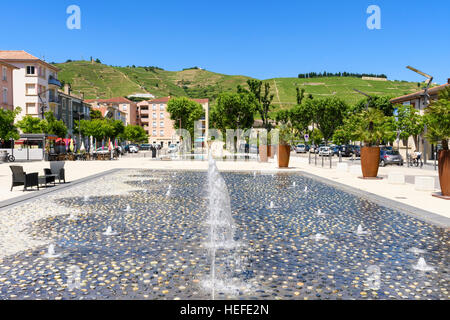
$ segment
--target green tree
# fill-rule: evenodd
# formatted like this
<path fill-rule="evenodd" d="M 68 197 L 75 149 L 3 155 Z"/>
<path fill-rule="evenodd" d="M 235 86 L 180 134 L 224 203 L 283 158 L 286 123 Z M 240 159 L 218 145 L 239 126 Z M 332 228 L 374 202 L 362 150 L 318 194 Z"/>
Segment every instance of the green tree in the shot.
<path fill-rule="evenodd" d="M 53 113 L 54 112 L 49 111 L 44 114 L 45 118 L 41 122 L 42 132 L 49 135 L 55 135 L 60 138 L 65 138 L 67 135 L 68 130 L 66 126 L 62 120 L 57 121 Z"/>
<path fill-rule="evenodd" d="M 274 94 L 270 94 L 270 84 L 267 82 L 263 83 L 262 81 L 256 80 L 248 80 L 247 83 L 249 87 L 251 93 L 253 93 L 255 97 L 257 102 L 256 109 L 260 115 L 263 123 L 263 127 L 268 131 L 271 131 L 271 126 L 269 113 L 271 109 L 271 105 L 274 98 Z M 245 91 L 242 87 L 238 86 L 238 92 Z M 264 92 L 262 92 L 262 87 L 264 83 Z"/>
<path fill-rule="evenodd" d="M 413 136 L 416 147 L 418 144 L 418 139 L 419 135 L 423 132 L 424 128 L 424 120 L 418 111 L 413 106 L 409 105 L 397 105 L 397 112 L 395 126 L 396 131 L 400 132 L 399 138 L 406 141 L 406 146 L 408 149 L 408 143 L 409 137 Z"/>
<path fill-rule="evenodd" d="M 393 136 L 395 140 L 395 133 L 394 129 L 392 125 L 392 117 L 386 117 L 382 111 L 378 109 L 374 108 L 369 108 L 366 110 L 364 110 L 355 116 L 355 130 L 354 134 L 355 140 L 363 141 L 366 146 L 376 146 L 380 145 L 382 141 L 387 140 L 392 140 Z"/>
<path fill-rule="evenodd" d="M 393 116 L 395 108 L 393 104 L 390 102 L 391 98 L 386 96 L 371 96 L 373 97 L 363 99 L 361 100 L 353 107 L 352 112 L 357 113 L 358 113 L 362 111 L 367 108 L 366 107 L 370 108 L 374 108 L 380 110 L 384 113 L 385 116 Z"/>
<path fill-rule="evenodd" d="M 425 111 L 424 119 L 427 126 L 427 130 L 426 137 L 430 142 L 441 142 L 443 150 L 449 150 L 449 146 L 448 141 L 450 138 L 450 99 L 446 92 L 442 93 L 438 100 L 434 101 L 429 105 Z"/>
<path fill-rule="evenodd" d="M 14 125 L 14 121 L 17 115 L 21 113 L 21 107 L 20 109 L 19 107 L 14 110 L 13 111 L 0 108 L 0 140 L 4 140 L 6 141 L 11 139 L 18 140 L 20 137 L 17 127 Z"/>
<path fill-rule="evenodd" d="M 247 129 L 252 127 L 254 122 L 254 114 L 256 110 L 257 101 L 253 93 L 242 91 L 239 93 L 224 92 L 220 93 L 211 111 L 211 122 L 213 126 L 221 130 L 224 135 L 227 129 Z"/>
<path fill-rule="evenodd" d="M 181 123 L 181 128 L 189 131 L 191 135 L 191 140 L 194 136 L 194 129 L 195 121 L 197 121 L 203 117 L 205 113 L 202 105 L 186 97 L 181 97 L 179 98 L 174 98 L 169 101 L 167 106 L 167 110 L 170 114 L 170 118 L 174 121 L 174 125 L 175 129 L 180 129 L 180 121 Z"/>
<path fill-rule="evenodd" d="M 91 109 L 90 113 L 90 117 L 92 120 L 97 119 L 103 119 L 103 118 L 102 114 L 100 110 Z"/>
<path fill-rule="evenodd" d="M 26 115 L 22 120 L 18 121 L 16 125 L 23 133 L 28 134 L 36 134 L 43 133 L 42 123 L 41 125 L 42 120 L 39 118 L 33 117 L 29 115 Z"/>
<path fill-rule="evenodd" d="M 347 113 L 348 107 L 346 103 L 340 99 L 334 97 L 330 98 L 318 99 L 313 100 L 309 99 L 305 101 L 305 107 L 310 110 L 312 117 L 313 123 L 315 123 L 321 132 L 326 142 L 330 141 L 336 129 L 342 125 L 344 117 Z"/>
<path fill-rule="evenodd" d="M 129 125 L 124 128 L 123 136 L 126 140 L 131 142 L 134 143 L 143 143 L 148 142 L 148 136 L 146 132 L 141 126 L 133 125 Z"/>
<path fill-rule="evenodd" d="M 296 90 L 297 105 L 301 105 L 304 98 L 305 93 L 305 89 L 301 89 L 297 87 Z"/>
<path fill-rule="evenodd" d="M 308 133 L 308 128 L 311 124 L 313 120 L 313 115 L 311 111 L 308 107 L 306 103 L 305 102 L 301 104 L 294 106 L 290 111 L 290 117 L 293 128 L 296 130 L 299 137 L 304 135 L 307 131 Z"/>

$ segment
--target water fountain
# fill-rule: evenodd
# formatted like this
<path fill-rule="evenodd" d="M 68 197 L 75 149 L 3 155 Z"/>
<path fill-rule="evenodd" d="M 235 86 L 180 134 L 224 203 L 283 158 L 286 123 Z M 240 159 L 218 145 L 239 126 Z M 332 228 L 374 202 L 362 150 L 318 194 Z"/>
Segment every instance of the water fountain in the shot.
<path fill-rule="evenodd" d="M 328 215 L 325 213 L 321 211 L 323 210 L 319 209 L 318 209 L 316 215 L 322 217 Z"/>
<path fill-rule="evenodd" d="M 71 212 L 68 218 L 69 221 L 75 221 L 79 220 L 79 219 L 76 213 L 72 212 Z"/>
<path fill-rule="evenodd" d="M 61 256 L 61 254 L 56 254 L 55 247 L 54 243 L 49 245 L 46 255 L 45 253 L 44 256 L 46 258 L 52 259 L 53 258 L 57 258 Z"/>
<path fill-rule="evenodd" d="M 308 191 L 308 186 L 305 186 L 304 191 L 304 193 L 307 193 Z"/>
<path fill-rule="evenodd" d="M 117 232 L 113 231 L 112 227 L 110 226 L 108 226 L 106 231 L 103 234 L 103 235 L 108 236 L 114 236 L 118 234 Z"/>
<path fill-rule="evenodd" d="M 83 203 L 84 201 L 85 203 L 90 201 L 90 196 L 89 195 L 85 195 L 83 199 Z"/>
<path fill-rule="evenodd" d="M 269 209 L 275 209 L 276 207 L 273 201 L 271 201 L 269 207 Z"/>
<path fill-rule="evenodd" d="M 412 253 L 417 255 L 426 253 L 426 250 L 421 249 L 414 247 L 413 247 L 409 249 L 408 248 L 408 252 Z"/>
<path fill-rule="evenodd" d="M 214 301 L 217 291 L 223 292 L 236 293 L 241 286 L 232 284 L 232 280 L 230 274 L 230 261 L 236 261 L 236 253 L 233 257 L 233 250 L 238 247 L 238 243 L 234 240 L 235 228 L 235 224 L 231 212 L 231 206 L 229 193 L 225 181 L 218 170 L 214 159 L 210 156 L 209 160 L 208 173 L 209 216 L 207 220 L 208 230 L 208 241 L 205 245 L 208 250 L 211 261 L 211 272 L 210 277 L 203 282 L 203 287 L 211 292 L 211 297 Z M 226 267 L 219 270 L 216 265 L 216 259 L 220 253 L 220 259 L 225 261 Z M 236 265 L 241 265 L 237 262 Z M 223 267 L 223 264 L 218 265 Z"/>
<path fill-rule="evenodd" d="M 170 197 L 171 195 L 172 186 L 170 184 L 166 193 L 166 197 Z"/>
<path fill-rule="evenodd" d="M 427 264 L 424 258 L 422 257 L 418 260 L 417 264 L 413 265 L 413 269 L 424 272 L 433 271 L 434 271 L 435 268 Z"/>
<path fill-rule="evenodd" d="M 357 234 L 358 236 L 369 235 L 370 235 L 370 231 L 368 230 L 364 230 L 361 224 L 357 227 L 356 235 Z"/>
<path fill-rule="evenodd" d="M 321 241 L 325 241 L 329 240 L 329 238 L 319 233 L 316 234 L 311 236 L 310 238 L 316 241 L 316 242 Z"/>

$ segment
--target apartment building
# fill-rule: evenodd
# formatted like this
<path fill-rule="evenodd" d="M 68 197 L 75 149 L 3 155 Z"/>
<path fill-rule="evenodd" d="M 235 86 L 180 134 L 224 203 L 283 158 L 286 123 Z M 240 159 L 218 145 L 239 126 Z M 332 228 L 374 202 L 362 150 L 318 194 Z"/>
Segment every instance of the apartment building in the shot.
<path fill-rule="evenodd" d="M 82 93 L 76 94 L 72 92 L 70 86 L 66 84 L 62 90 L 58 90 L 58 102 L 57 106 L 54 111 L 55 116 L 58 120 L 62 120 L 68 128 L 68 135 L 73 137 L 74 133 L 73 130 L 75 127 L 75 121 L 84 120 L 90 120 L 90 114 L 91 106 L 84 101 L 84 96 Z"/>
<path fill-rule="evenodd" d="M 138 124 L 137 109 L 137 104 L 125 98 L 121 97 L 106 99 L 94 99 L 86 100 L 86 103 L 90 104 L 92 108 L 102 111 L 102 116 L 116 120 L 120 120 L 126 125 L 134 125 Z"/>
<path fill-rule="evenodd" d="M 13 89 L 13 71 L 18 68 L 4 61 L 0 60 L 0 108 L 8 110 L 14 110 Z"/>
<path fill-rule="evenodd" d="M 159 144 L 163 147 L 180 142 L 179 131 L 178 133 L 174 126 L 174 121 L 170 119 L 170 115 L 167 111 L 167 105 L 172 97 L 169 96 L 148 101 L 143 101 L 137 104 L 138 115 L 139 123 L 147 133 L 149 137 L 149 143 L 155 144 Z M 192 99 L 201 104 L 205 111 L 205 117 L 200 120 L 202 129 L 202 135 L 205 137 L 208 131 L 209 99 Z"/>
<path fill-rule="evenodd" d="M 58 79 L 58 68 L 24 51 L 0 51 L 0 59 L 7 63 L 16 67 L 13 71 L 13 95 L 14 107 L 21 107 L 22 113 L 15 119 L 20 120 L 25 116 L 29 115 L 37 117 L 43 117 L 43 113 L 50 110 L 54 111 L 58 104 L 57 90 L 61 85 Z"/>

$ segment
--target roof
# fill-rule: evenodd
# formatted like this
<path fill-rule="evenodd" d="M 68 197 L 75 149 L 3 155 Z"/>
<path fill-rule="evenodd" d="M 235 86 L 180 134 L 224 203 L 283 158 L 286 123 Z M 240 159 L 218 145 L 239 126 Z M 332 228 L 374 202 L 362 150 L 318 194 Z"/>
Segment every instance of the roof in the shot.
<path fill-rule="evenodd" d="M 87 103 L 119 103 L 132 104 L 133 102 L 123 97 L 115 97 L 117 98 L 105 99 L 88 99 L 84 101 Z"/>
<path fill-rule="evenodd" d="M 169 96 L 167 97 L 165 97 L 152 100 L 148 101 L 148 103 L 168 103 L 169 100 L 173 98 L 174 97 Z M 209 103 L 209 99 L 190 99 L 196 102 L 201 104 L 208 103 Z"/>
<path fill-rule="evenodd" d="M 9 62 L 10 62 L 33 61 L 42 63 L 48 67 L 53 69 L 57 71 L 61 70 L 60 69 L 34 56 L 22 50 L 0 50 L 0 59 Z"/>
<path fill-rule="evenodd" d="M 0 60 L 0 65 L 6 66 L 10 68 L 16 69 L 20 69 L 19 68 L 15 66 L 10 64 L 3 60 Z"/>
<path fill-rule="evenodd" d="M 417 92 L 402 96 L 394 98 L 390 100 L 393 103 L 399 103 L 419 98 L 425 93 L 425 89 Z M 450 84 L 447 83 L 442 85 L 431 88 L 428 91 L 429 95 L 436 95 L 441 91 L 450 86 Z"/>

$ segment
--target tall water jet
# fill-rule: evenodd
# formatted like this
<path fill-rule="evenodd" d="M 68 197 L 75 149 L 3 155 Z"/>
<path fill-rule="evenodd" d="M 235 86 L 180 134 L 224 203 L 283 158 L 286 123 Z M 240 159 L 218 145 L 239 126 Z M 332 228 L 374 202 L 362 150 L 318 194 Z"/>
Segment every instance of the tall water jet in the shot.
<path fill-rule="evenodd" d="M 235 224 L 231 212 L 231 203 L 229 193 L 225 181 L 219 171 L 213 158 L 210 155 L 208 170 L 208 185 L 209 207 L 209 216 L 207 221 L 209 236 L 207 246 L 211 260 L 211 274 L 209 279 L 205 281 L 204 286 L 211 291 L 211 298 L 214 300 L 216 296 L 216 291 L 219 286 L 222 291 L 232 291 L 236 290 L 230 284 L 231 279 L 225 274 L 227 270 L 220 272 L 216 269 L 216 260 L 218 252 L 220 251 L 222 260 L 224 258 L 227 264 L 229 262 L 227 257 L 233 249 L 237 247 L 237 243 L 234 239 L 235 229 Z"/>

